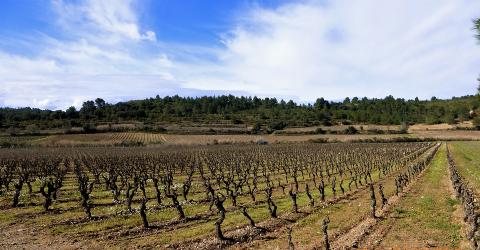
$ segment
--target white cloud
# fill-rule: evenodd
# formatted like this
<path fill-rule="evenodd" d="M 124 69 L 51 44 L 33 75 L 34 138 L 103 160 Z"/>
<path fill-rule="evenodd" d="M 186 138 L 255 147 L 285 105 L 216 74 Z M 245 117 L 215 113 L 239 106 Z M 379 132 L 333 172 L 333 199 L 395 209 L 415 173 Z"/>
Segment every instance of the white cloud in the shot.
<path fill-rule="evenodd" d="M 274 9 L 254 8 L 238 17 L 236 26 L 226 34 L 219 34 L 219 45 L 204 47 L 193 44 L 174 44 L 162 42 L 151 28 L 142 26 L 135 7 L 142 2 L 131 0 L 90 0 L 69 2 L 51 0 L 57 15 L 58 36 L 42 35 L 35 44 L 37 53 L 28 56 L 0 51 L 0 105 L 15 106 L 32 106 L 44 108 L 66 108 L 72 105 L 79 107 L 84 100 L 100 97 L 113 102 L 127 99 L 176 94 L 194 95 L 223 93 L 227 90 L 236 93 L 293 98 L 299 101 L 312 101 L 316 98 L 341 99 L 347 96 L 383 97 L 390 94 L 399 97 L 447 97 L 474 93 L 477 85 L 476 79 L 480 68 L 480 49 L 473 37 L 471 19 L 480 16 L 480 2 L 465 0 L 407 0 L 397 1 L 363 0 L 308 1 L 286 4 Z M 30 39 L 18 43 L 32 43 Z"/>
<path fill-rule="evenodd" d="M 448 0 L 402 1 L 356 0 L 337 0 L 326 2 L 311 1 L 304 3 L 292 3 L 273 10 L 257 8 L 246 15 L 230 35 L 223 39 L 226 49 L 221 55 L 221 70 L 229 77 L 221 79 L 223 84 L 219 84 L 215 74 L 201 80 L 204 89 L 239 89 L 265 95 L 296 95 L 301 99 L 310 101 L 319 96 L 325 96 L 331 99 L 340 99 L 346 96 L 358 96 L 381 97 L 391 94 L 398 96 L 412 98 L 416 96 L 427 98 L 433 95 L 448 97 L 454 95 L 473 94 L 476 86 L 476 76 L 480 68 L 480 49 L 473 38 L 471 19 L 480 15 L 480 2 L 466 0 L 452 1 Z M 199 86 L 198 79 L 192 79 L 189 86 Z"/>

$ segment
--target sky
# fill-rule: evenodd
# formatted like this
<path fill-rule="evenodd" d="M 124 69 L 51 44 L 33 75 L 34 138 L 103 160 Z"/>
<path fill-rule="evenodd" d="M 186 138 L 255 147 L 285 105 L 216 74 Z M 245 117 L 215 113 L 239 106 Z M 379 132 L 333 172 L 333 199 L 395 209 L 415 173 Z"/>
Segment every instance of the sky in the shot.
<path fill-rule="evenodd" d="M 311 102 L 320 97 L 330 100 L 343 100 L 346 96 L 380 98 L 390 95 L 402 98 L 448 98 L 476 93 L 480 71 L 480 45 L 474 38 L 472 19 L 480 16 L 480 1 L 464 0 L 242 0 L 1 0 L 0 8 L 0 107 L 33 107 L 51 109 L 65 109 L 71 106 L 80 107 L 84 101 L 100 97 L 111 103 L 127 100 L 169 95 L 196 96 L 227 94 L 291 99 L 302 103 Z"/>

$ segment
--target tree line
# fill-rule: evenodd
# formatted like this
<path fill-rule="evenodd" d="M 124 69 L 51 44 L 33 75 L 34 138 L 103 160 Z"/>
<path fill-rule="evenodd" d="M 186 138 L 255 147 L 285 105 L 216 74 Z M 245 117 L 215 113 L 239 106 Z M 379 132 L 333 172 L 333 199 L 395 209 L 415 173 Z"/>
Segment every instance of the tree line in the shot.
<path fill-rule="evenodd" d="M 34 124 L 43 128 L 57 128 L 69 126 L 81 126 L 87 123 L 99 123 L 103 122 L 114 123 L 129 121 L 139 121 L 147 123 L 168 122 L 174 123 L 179 122 L 215 123 L 219 121 L 225 121 L 231 124 L 267 124 L 278 129 L 288 126 L 328 125 L 334 123 L 361 123 L 378 124 L 427 123 L 431 124 L 442 123 L 454 123 L 472 119 L 473 113 L 480 105 L 479 97 L 471 95 L 443 100 L 434 97 L 429 100 L 421 100 L 417 98 L 410 100 L 388 96 L 384 98 L 346 98 L 342 101 L 328 101 L 323 98 L 319 98 L 312 104 L 299 104 L 292 101 L 279 100 L 275 98 L 237 97 L 232 95 L 193 97 L 167 96 L 162 98 L 158 96 L 151 98 L 110 104 L 99 98 L 93 101 L 85 101 L 79 111 L 74 106 L 64 110 L 45 110 L 34 108 L 0 108 L 0 123 L 3 128 L 16 127 L 25 127 Z"/>

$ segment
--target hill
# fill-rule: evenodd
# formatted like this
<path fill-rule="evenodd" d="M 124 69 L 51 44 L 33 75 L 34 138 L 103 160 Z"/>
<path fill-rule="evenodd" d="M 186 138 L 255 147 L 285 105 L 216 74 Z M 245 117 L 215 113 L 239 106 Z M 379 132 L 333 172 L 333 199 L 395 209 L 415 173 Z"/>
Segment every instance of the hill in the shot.
<path fill-rule="evenodd" d="M 292 101 L 277 100 L 276 98 L 238 97 L 230 95 L 226 96 L 183 97 L 175 96 L 158 97 L 110 104 L 99 98 L 94 101 L 86 101 L 78 111 L 73 107 L 66 110 L 45 110 L 34 108 L 0 108 L 0 128 L 4 131 L 14 131 L 18 129 L 29 130 L 33 132 L 48 129 L 62 129 L 82 126 L 85 133 L 103 126 L 106 130 L 115 131 L 131 130 L 118 125 L 141 123 L 141 130 L 150 130 L 162 132 L 165 128 L 174 124 L 188 124 L 193 127 L 201 127 L 206 124 L 210 127 L 218 127 L 224 129 L 224 133 L 243 133 L 247 131 L 253 131 L 264 130 L 270 132 L 290 126 L 296 127 L 338 124 L 367 124 L 390 125 L 425 123 L 430 124 L 447 123 L 451 124 L 471 120 L 480 104 L 478 96 L 471 95 L 443 100 L 434 97 L 430 100 L 407 100 L 390 96 L 380 99 L 356 98 L 346 98 L 342 102 L 328 101 L 320 97 L 314 104 L 298 104 Z M 249 127 L 250 129 L 237 129 Z"/>

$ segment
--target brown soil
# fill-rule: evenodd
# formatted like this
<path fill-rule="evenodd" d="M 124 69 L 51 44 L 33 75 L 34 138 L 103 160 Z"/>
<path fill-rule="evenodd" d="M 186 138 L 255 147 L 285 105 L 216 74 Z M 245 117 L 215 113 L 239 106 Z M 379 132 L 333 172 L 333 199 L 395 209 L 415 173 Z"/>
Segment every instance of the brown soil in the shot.
<path fill-rule="evenodd" d="M 72 240 L 50 234 L 47 229 L 43 230 L 42 229 L 31 225 L 19 224 L 14 224 L 3 228 L 0 232 L 0 249 L 98 249 L 103 248 L 94 241 L 88 241 L 88 242 Z"/>

